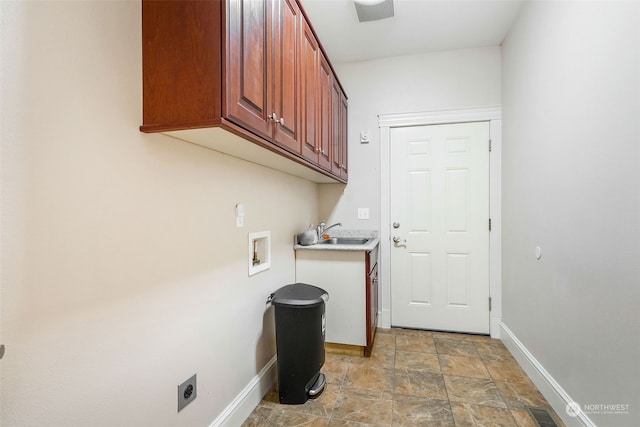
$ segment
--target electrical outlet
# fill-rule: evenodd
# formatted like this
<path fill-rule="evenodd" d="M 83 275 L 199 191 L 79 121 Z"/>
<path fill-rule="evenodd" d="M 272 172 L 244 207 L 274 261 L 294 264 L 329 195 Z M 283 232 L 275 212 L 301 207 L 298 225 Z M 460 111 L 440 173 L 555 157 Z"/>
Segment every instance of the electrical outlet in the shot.
<path fill-rule="evenodd" d="M 358 219 L 361 220 L 368 220 L 369 218 L 369 208 L 358 208 Z"/>
<path fill-rule="evenodd" d="M 196 375 L 195 373 L 193 376 L 178 386 L 178 412 L 179 412 L 196 398 L 197 394 Z"/>

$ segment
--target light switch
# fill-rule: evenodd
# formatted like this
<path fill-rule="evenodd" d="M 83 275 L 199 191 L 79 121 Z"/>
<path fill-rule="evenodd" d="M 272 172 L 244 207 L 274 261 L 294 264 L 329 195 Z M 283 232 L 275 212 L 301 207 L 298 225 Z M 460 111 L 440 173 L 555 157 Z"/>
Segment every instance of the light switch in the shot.
<path fill-rule="evenodd" d="M 368 220 L 369 218 L 369 208 L 358 208 L 358 219 L 361 220 Z"/>
<path fill-rule="evenodd" d="M 243 227 L 244 224 L 245 208 L 244 204 L 240 203 L 239 202 L 236 206 L 236 227 L 239 228 Z"/>

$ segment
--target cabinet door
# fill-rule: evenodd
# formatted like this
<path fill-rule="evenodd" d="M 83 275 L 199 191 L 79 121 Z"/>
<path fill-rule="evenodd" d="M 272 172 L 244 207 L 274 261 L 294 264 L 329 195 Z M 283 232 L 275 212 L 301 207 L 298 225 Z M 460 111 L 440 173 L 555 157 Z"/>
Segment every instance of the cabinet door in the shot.
<path fill-rule="evenodd" d="M 333 83 L 333 74 L 328 62 L 322 53 L 320 53 L 319 82 L 319 145 L 320 149 L 318 162 L 321 167 L 327 170 L 331 171 L 331 148 L 332 126 L 332 105 Z"/>
<path fill-rule="evenodd" d="M 303 18 L 302 22 L 300 64 L 300 73 L 299 77 L 300 81 L 301 123 L 301 155 L 311 161 L 317 163 L 318 159 L 319 146 L 318 141 L 318 134 L 316 125 L 318 120 L 318 91 L 317 91 L 319 67 L 318 63 L 319 59 L 319 46 L 313 33 L 307 22 Z"/>
<path fill-rule="evenodd" d="M 379 305 L 378 298 L 378 269 L 377 262 L 373 269 L 370 273 L 367 282 L 367 323 L 366 321 L 367 329 L 367 348 L 370 349 L 373 343 L 377 326 Z"/>
<path fill-rule="evenodd" d="M 343 153 L 342 144 L 342 134 L 343 130 L 342 121 L 342 90 L 336 79 L 333 83 L 332 102 L 332 119 L 331 160 L 331 170 L 334 175 L 340 176 L 342 172 L 342 157 Z"/>
<path fill-rule="evenodd" d="M 227 0 L 227 42 L 225 75 L 226 81 L 225 116 L 237 124 L 268 140 L 272 138 L 273 124 L 267 120 L 267 116 L 272 113 L 270 104 L 272 85 L 266 83 L 271 81 L 272 51 L 272 19 L 271 8 L 272 2 L 264 0 Z"/>
<path fill-rule="evenodd" d="M 340 107 L 341 122 L 340 120 L 341 128 L 339 145 L 340 149 L 341 169 L 340 177 L 346 181 L 348 178 L 348 102 L 345 94 L 341 92 L 341 109 Z"/>
<path fill-rule="evenodd" d="M 281 0 L 273 3 L 273 14 L 275 23 L 273 32 L 274 40 L 274 88 L 273 109 L 272 114 L 276 115 L 278 121 L 273 123 L 274 131 L 274 142 L 296 153 L 300 153 L 300 115 L 298 75 L 299 65 L 298 61 L 300 38 L 301 12 L 295 0 Z"/>

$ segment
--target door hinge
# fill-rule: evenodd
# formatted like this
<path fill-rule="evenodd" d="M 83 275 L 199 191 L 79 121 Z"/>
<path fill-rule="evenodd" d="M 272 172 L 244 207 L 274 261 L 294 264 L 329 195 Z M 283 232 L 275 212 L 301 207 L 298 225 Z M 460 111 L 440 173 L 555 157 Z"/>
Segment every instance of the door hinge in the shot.
<path fill-rule="evenodd" d="M 488 223 L 488 228 L 490 232 L 492 229 L 492 223 L 491 218 L 489 218 Z"/>
<path fill-rule="evenodd" d="M 492 141 L 493 140 L 489 139 L 489 152 L 493 151 L 492 150 Z"/>
<path fill-rule="evenodd" d="M 489 311 L 493 310 L 492 309 L 492 298 L 490 297 L 488 298 L 489 302 Z"/>

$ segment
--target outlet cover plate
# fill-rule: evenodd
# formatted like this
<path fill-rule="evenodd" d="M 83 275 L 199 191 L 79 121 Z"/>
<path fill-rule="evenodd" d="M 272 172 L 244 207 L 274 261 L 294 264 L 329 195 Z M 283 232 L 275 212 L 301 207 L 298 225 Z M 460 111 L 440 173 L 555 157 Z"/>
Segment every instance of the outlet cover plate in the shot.
<path fill-rule="evenodd" d="M 179 412 L 196 398 L 197 394 L 196 374 L 195 374 L 184 382 L 178 386 L 178 412 Z"/>
<path fill-rule="evenodd" d="M 369 208 L 358 208 L 358 212 L 357 216 L 359 220 L 368 220 L 369 218 Z"/>

